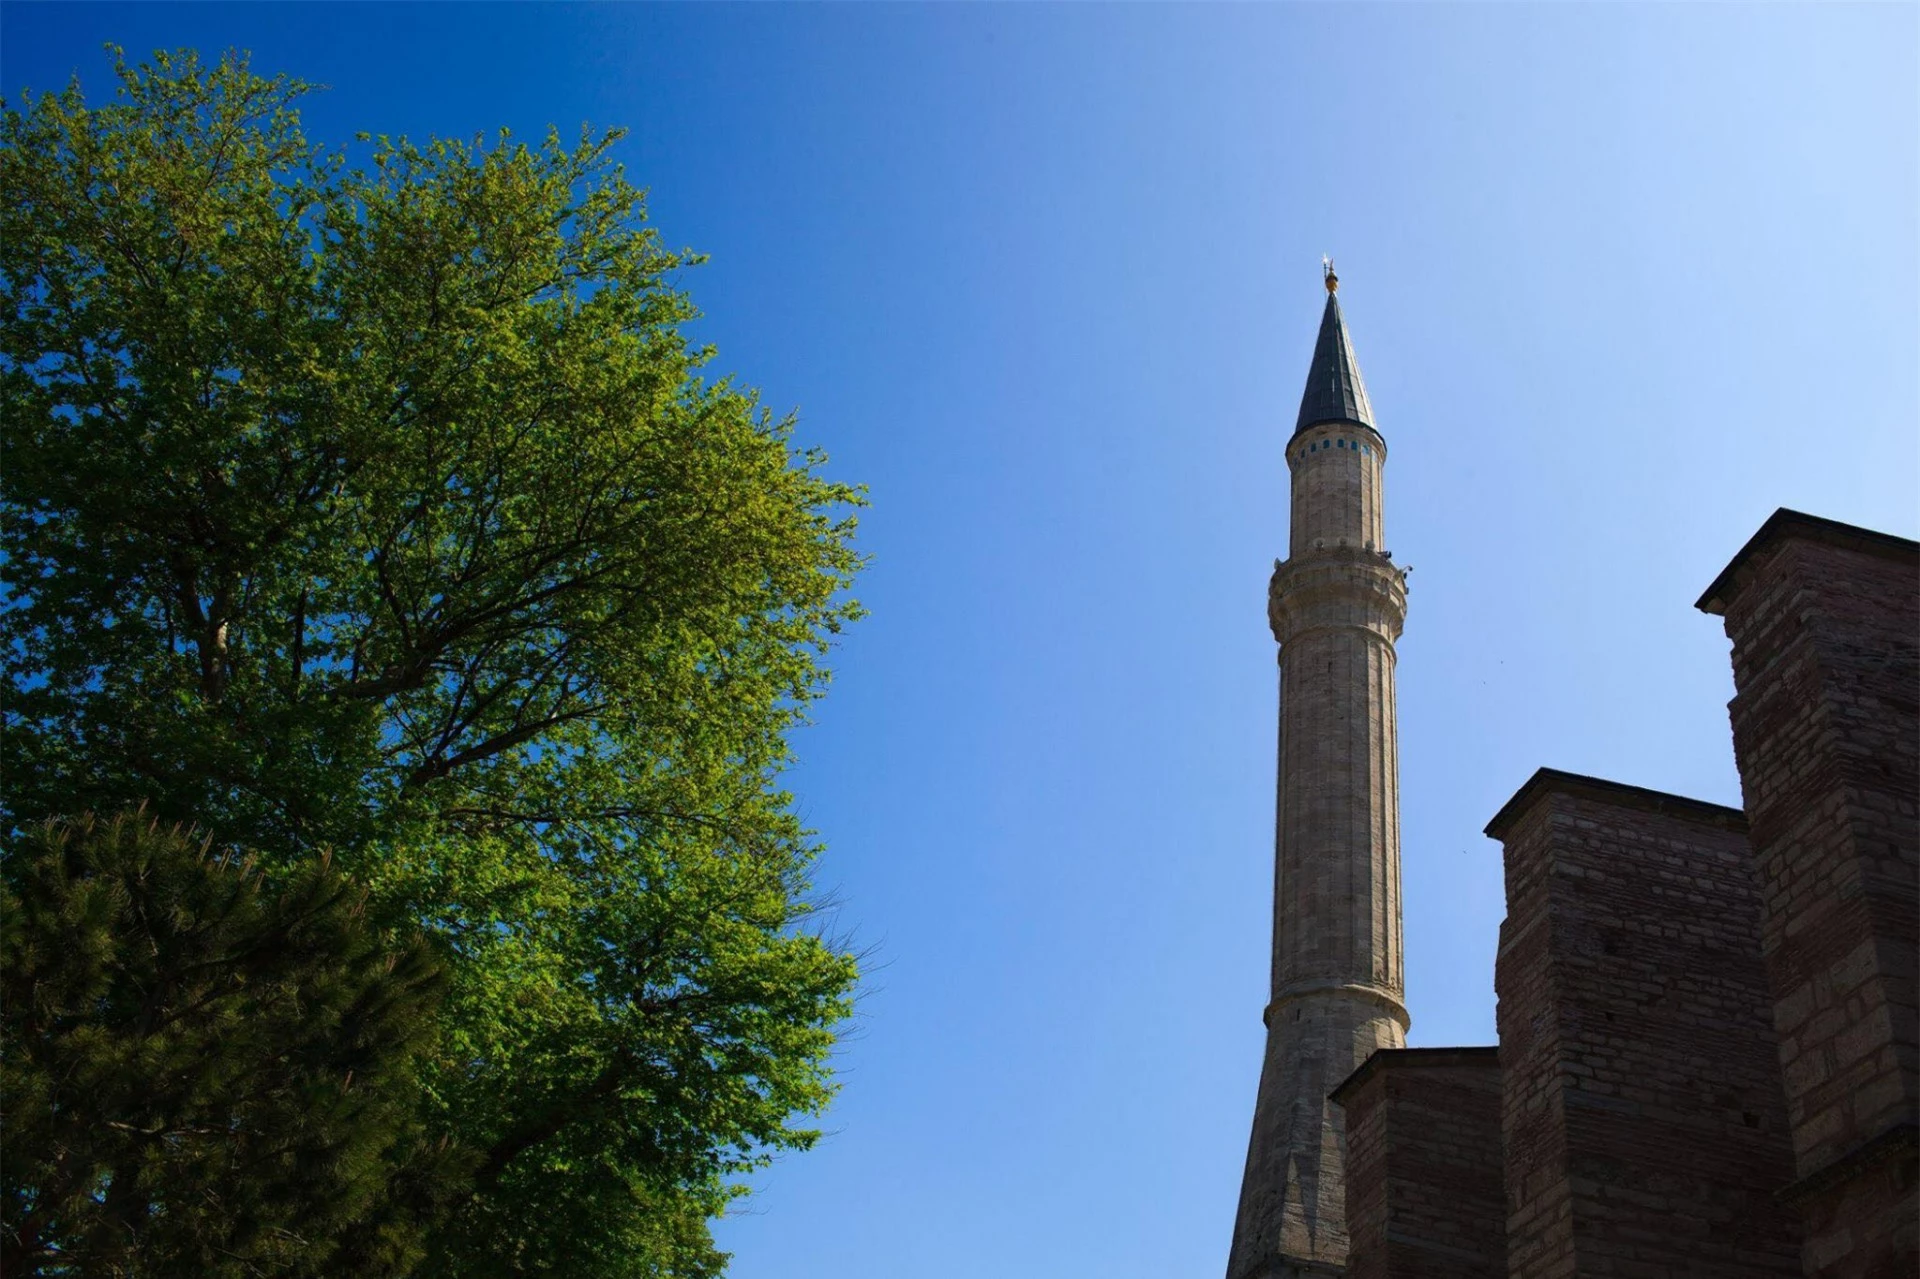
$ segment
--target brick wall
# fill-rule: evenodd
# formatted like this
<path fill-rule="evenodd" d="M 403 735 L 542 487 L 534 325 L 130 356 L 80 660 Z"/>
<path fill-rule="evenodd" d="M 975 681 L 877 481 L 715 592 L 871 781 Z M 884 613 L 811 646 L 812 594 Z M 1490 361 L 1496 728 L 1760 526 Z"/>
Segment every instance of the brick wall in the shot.
<path fill-rule="evenodd" d="M 1508 1267 L 1514 1279 L 1562 1279 L 1576 1275 L 1571 1192 L 1568 1176 L 1566 1074 L 1560 1069 L 1562 1030 L 1549 961 L 1553 933 L 1549 925 L 1548 858 L 1516 858 L 1510 850 L 1505 857 L 1507 913 L 1500 926 L 1495 978 L 1500 1061 L 1503 1069 L 1503 1137 Z M 1531 824 L 1526 836 L 1537 839 Z"/>
<path fill-rule="evenodd" d="M 1509 1270 L 1514 1279 L 1619 1275 L 1650 1279 L 1798 1274 L 1798 1238 L 1773 1196 L 1793 1175 L 1761 948 L 1758 888 L 1741 812 L 1657 793 L 1543 769 L 1496 816 L 1487 833 L 1504 841 L 1508 908 L 1496 964 Z"/>
<path fill-rule="evenodd" d="M 1916 833 L 1916 779 L 1920 779 L 1920 659 L 1920 563 L 1914 543 L 1782 510 L 1766 523 L 1699 602 L 1704 611 L 1722 614 L 1733 648 L 1736 695 L 1729 708 L 1765 905 L 1764 939 L 1799 1179 L 1782 1197 L 1803 1216 L 1808 1276 L 1911 1276 L 1920 1271 L 1915 1141 L 1920 1044 L 1916 957 L 1920 950 L 1920 839 Z"/>
<path fill-rule="evenodd" d="M 1496 1048 L 1378 1050 L 1331 1095 L 1346 1112 L 1348 1155 L 1345 1204 L 1350 1243 L 1346 1279 L 1499 1279 L 1506 1274 L 1501 1159 L 1501 1092 Z"/>

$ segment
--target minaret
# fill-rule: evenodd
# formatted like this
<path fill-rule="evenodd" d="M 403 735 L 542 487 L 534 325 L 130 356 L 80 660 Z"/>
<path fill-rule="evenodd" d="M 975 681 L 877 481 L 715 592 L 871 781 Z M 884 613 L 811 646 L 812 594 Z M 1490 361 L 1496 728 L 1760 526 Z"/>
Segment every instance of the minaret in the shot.
<path fill-rule="evenodd" d="M 1329 262 L 1324 275 L 1328 295 L 1297 424 L 1285 451 L 1291 473 L 1290 553 L 1273 571 L 1267 608 L 1281 667 L 1273 947 L 1270 999 L 1262 1015 L 1269 1031 L 1226 1279 L 1263 1279 L 1341 1274 L 1348 1252 L 1344 1197 L 1345 1140 L 1342 1113 L 1326 1096 L 1376 1049 L 1402 1046 L 1409 1021 L 1403 1002 L 1394 646 L 1405 616 L 1405 575 L 1384 550 L 1382 478 L 1385 454 L 1337 300 L 1338 281 Z"/>

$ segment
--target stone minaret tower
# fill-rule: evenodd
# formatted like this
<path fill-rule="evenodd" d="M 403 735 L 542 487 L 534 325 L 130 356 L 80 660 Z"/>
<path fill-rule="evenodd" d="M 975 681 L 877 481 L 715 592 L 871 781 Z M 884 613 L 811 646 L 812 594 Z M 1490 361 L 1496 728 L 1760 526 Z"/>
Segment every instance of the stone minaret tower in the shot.
<path fill-rule="evenodd" d="M 1406 614 L 1404 575 L 1384 550 L 1382 480 L 1385 454 L 1337 301 L 1338 280 L 1327 266 L 1328 297 L 1296 426 L 1286 450 L 1291 476 L 1290 556 L 1276 566 L 1269 588 L 1268 617 L 1280 647 L 1281 688 L 1271 997 L 1262 1015 L 1269 1032 L 1226 1279 L 1273 1279 L 1341 1274 L 1348 1252 L 1344 1199 L 1345 1138 L 1342 1115 L 1326 1096 L 1376 1049 L 1402 1046 L 1409 1021 L 1403 1002 L 1394 645 Z"/>

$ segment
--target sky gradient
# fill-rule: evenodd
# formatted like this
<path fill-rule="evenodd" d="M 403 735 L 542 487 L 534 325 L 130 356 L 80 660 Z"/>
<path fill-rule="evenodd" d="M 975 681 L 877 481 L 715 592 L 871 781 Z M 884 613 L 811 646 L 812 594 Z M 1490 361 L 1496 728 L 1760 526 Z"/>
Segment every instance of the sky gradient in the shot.
<path fill-rule="evenodd" d="M 1491 1043 L 1501 859 L 1480 827 L 1539 764 L 1737 805 L 1725 705 L 1732 692 L 1724 634 L 1692 601 L 1778 505 L 1913 537 L 1920 525 L 1920 100 L 1915 6 L 1030 7 L 66 6 L 0 5 L 0 86 L 9 98 L 80 75 L 91 98 L 108 91 L 103 45 L 251 49 L 256 67 L 329 85 L 304 113 L 316 138 L 627 127 L 619 151 L 667 241 L 712 255 L 685 277 L 719 361 L 832 455 L 831 474 L 870 486 L 862 622 L 838 651 L 835 689 L 802 739 L 791 785 L 828 846 L 818 877 L 871 961 L 825 1142 L 758 1177 L 754 1199 L 717 1229 L 739 1279 L 974 1279 L 986 1275 L 1213 1276 L 1223 1268 L 1259 1068 L 1271 886 L 1275 681 L 1264 585 L 1287 532 L 1284 459 L 1321 305 L 1320 254 L 1339 262 L 1344 310 L 1387 445 L 1387 545 L 1415 570 L 1399 669 L 1407 990 L 1415 1046 Z"/>

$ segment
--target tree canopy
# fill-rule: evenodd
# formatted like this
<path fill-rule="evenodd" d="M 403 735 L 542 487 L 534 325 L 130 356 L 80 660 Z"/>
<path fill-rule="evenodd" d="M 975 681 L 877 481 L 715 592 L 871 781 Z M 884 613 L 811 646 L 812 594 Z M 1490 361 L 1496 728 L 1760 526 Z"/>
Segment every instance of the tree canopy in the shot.
<path fill-rule="evenodd" d="M 317 858 L 270 885 L 256 864 L 211 851 L 205 842 L 135 815 L 44 826 L 8 847 L 9 872 L 0 891 L 0 1086 L 7 1118 L 8 1155 L 0 1168 L 7 1220 L 0 1251 L 5 1272 L 74 1275 L 402 1274 L 418 1259 L 425 1214 L 408 1200 L 411 1185 L 459 1180 L 459 1155 L 424 1139 L 414 1074 L 433 1037 L 444 972 L 421 943 L 389 950 L 365 916 L 365 895 Z"/>
<path fill-rule="evenodd" d="M 10 828 L 143 803 L 163 822 L 192 822 L 273 870 L 325 851 L 361 885 L 382 928 L 422 930 L 448 958 L 442 1030 L 420 1073 L 422 1123 L 471 1154 L 471 1184 L 428 1244 L 423 1273 L 708 1274 L 720 1266 L 704 1225 L 769 1151 L 806 1146 L 832 1087 L 827 1057 L 856 980 L 853 956 L 823 932 L 807 883 L 817 848 L 779 784 L 791 733 L 826 686 L 828 645 L 852 617 L 854 489 L 833 481 L 749 389 L 700 375 L 711 355 L 684 335 L 695 309 L 674 283 L 698 258 L 665 249 L 611 153 L 619 134 L 418 142 L 383 136 L 332 149 L 306 139 L 296 109 L 309 86 L 180 53 L 121 68 L 113 100 L 90 106 L 77 85 L 7 104 L 0 118 L 0 448 L 0 546 L 8 566 L 5 820 Z"/>

